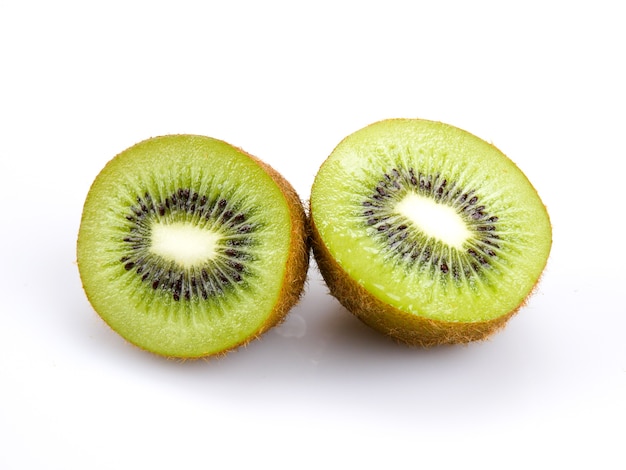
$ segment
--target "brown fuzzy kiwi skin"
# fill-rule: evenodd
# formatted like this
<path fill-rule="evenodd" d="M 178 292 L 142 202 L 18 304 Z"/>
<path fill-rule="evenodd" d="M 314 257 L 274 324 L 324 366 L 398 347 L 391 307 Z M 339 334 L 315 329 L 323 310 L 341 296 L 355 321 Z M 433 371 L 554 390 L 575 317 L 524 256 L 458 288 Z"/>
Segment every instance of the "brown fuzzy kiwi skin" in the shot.
<path fill-rule="evenodd" d="M 440 345 L 468 343 L 474 341 L 483 340 L 500 330 L 525 302 L 525 300 L 511 312 L 492 320 L 477 322 L 452 322 L 430 319 L 407 313 L 383 302 L 370 293 L 362 286 L 348 275 L 344 269 L 339 265 L 328 250 L 315 226 L 313 215 L 309 209 L 309 230 L 314 258 L 331 294 L 348 310 L 368 326 L 404 344 L 427 348 Z"/>

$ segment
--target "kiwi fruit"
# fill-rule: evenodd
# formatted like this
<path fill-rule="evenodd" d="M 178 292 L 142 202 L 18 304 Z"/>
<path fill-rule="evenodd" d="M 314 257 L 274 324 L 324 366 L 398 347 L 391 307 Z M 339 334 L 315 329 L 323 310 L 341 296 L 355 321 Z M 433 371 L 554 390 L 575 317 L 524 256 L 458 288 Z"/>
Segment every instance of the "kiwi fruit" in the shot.
<path fill-rule="evenodd" d="M 143 349 L 163 356 L 179 358 L 205 357 L 222 353 L 247 343 L 281 321 L 301 296 L 309 262 L 305 210 L 295 190 L 277 171 L 253 156 L 220 140 L 198 135 L 169 135 L 144 140 L 114 157 L 97 176 L 86 197 L 77 242 L 77 264 L 85 293 L 94 309 L 110 327 L 128 341 Z"/>
<path fill-rule="evenodd" d="M 309 222 L 314 256 L 320 271 L 332 295 L 363 322 L 401 342 L 427 347 L 443 344 L 465 343 L 486 338 L 506 324 L 533 291 L 546 265 L 552 243 L 551 224 L 545 207 L 530 182 L 517 166 L 494 146 L 463 130 L 443 123 L 419 119 L 389 119 L 368 126 L 343 139 L 320 167 L 311 190 Z"/>

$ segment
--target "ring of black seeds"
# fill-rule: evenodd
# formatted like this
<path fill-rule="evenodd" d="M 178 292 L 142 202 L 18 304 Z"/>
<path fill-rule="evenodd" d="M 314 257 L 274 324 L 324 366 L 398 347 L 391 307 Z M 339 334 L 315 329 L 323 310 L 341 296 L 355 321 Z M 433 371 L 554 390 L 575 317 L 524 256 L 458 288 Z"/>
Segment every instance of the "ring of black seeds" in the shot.
<path fill-rule="evenodd" d="M 417 266 L 443 278 L 451 278 L 458 283 L 464 278 L 469 281 L 477 276 L 483 277 L 485 270 L 492 268 L 501 246 L 501 238 L 497 231 L 498 216 L 491 214 L 473 189 L 467 190 L 459 187 L 450 179 L 438 174 L 423 173 L 413 168 L 406 169 L 399 167 L 385 173 L 371 192 L 362 202 L 361 219 L 371 235 L 378 240 L 388 256 L 411 267 Z M 464 250 L 459 250 L 425 234 L 408 219 L 394 211 L 395 205 L 405 197 L 408 192 L 412 192 L 453 208 L 464 221 L 474 236 L 464 243 Z"/>
<path fill-rule="evenodd" d="M 252 275 L 245 265 L 254 259 L 249 249 L 254 243 L 252 235 L 259 225 L 251 222 L 247 214 L 238 210 L 236 205 L 221 197 L 213 198 L 182 187 L 162 200 L 154 200 L 148 192 L 136 198 L 136 203 L 131 206 L 125 217 L 127 224 L 127 235 L 122 239 L 126 247 L 125 254 L 119 260 L 126 271 L 132 272 L 155 291 L 161 291 L 169 293 L 175 301 L 216 298 L 237 284 L 245 283 L 246 277 Z M 215 223 L 224 235 L 219 244 L 217 256 L 201 265 L 183 268 L 173 261 L 167 260 L 149 251 L 152 224 L 161 220 L 190 220 L 194 218 Z"/>

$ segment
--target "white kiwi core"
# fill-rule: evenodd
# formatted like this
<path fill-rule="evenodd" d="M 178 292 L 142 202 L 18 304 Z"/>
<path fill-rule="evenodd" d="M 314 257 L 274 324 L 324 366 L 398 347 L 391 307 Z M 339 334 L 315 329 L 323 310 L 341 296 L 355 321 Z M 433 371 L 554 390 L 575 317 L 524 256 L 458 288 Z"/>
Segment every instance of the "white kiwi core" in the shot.
<path fill-rule="evenodd" d="M 460 249 L 465 241 L 472 235 L 465 223 L 456 210 L 448 206 L 434 201 L 430 198 L 426 197 L 410 192 L 400 201 L 396 204 L 395 209 L 398 213 L 406 217 L 428 236 L 435 238 L 445 243 L 450 246 Z"/>
<path fill-rule="evenodd" d="M 174 223 L 170 224 L 156 223 L 152 227 L 151 243 L 150 250 L 151 252 L 164 258 L 175 262 L 184 267 L 189 267 L 201 264 L 209 260 L 214 259 L 217 253 L 218 243 L 221 237 L 219 233 L 211 230 L 184 223 Z"/>

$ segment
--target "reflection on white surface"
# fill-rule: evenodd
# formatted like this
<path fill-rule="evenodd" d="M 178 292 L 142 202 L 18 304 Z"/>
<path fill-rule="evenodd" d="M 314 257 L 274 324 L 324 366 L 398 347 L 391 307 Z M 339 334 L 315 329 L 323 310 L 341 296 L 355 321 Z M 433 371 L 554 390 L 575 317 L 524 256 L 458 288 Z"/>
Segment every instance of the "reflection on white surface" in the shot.
<path fill-rule="evenodd" d="M 299 314 L 294 313 L 289 315 L 283 323 L 275 327 L 274 332 L 277 334 L 286 338 L 302 338 L 306 333 L 307 328 L 305 319 Z"/>

